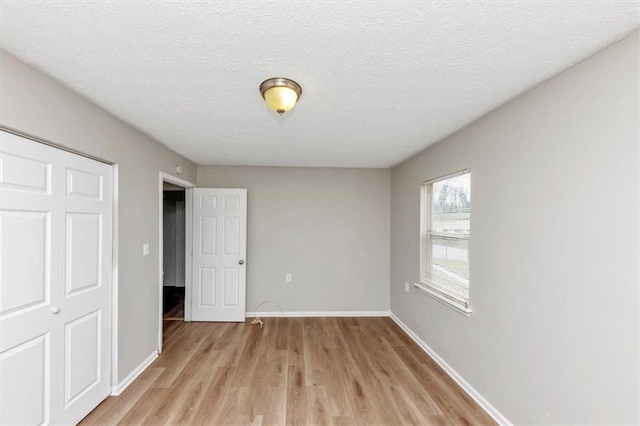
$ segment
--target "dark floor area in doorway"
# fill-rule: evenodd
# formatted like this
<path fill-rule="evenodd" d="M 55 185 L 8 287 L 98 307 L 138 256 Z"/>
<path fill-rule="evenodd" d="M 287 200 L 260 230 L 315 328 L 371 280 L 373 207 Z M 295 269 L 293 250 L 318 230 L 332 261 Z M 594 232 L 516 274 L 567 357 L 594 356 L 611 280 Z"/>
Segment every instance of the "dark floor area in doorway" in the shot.
<path fill-rule="evenodd" d="M 183 331 L 184 328 L 187 323 L 184 322 L 184 310 L 185 288 L 181 287 L 165 286 L 163 289 L 163 346 L 168 344 Z"/>
<path fill-rule="evenodd" d="M 184 320 L 184 311 L 185 287 L 179 287 L 165 286 L 163 289 L 163 318 L 166 320 Z"/>

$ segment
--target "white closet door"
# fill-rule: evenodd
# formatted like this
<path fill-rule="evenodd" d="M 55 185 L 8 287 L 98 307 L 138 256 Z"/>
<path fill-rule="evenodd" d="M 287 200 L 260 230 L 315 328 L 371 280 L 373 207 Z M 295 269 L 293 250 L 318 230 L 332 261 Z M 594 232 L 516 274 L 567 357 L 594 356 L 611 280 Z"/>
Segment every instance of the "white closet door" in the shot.
<path fill-rule="evenodd" d="M 197 188 L 193 190 L 192 287 L 192 321 L 244 322 L 246 313 L 246 251 L 247 193 L 246 189 L 217 189 Z"/>
<path fill-rule="evenodd" d="M 64 156 L 63 181 L 63 191 L 60 201 L 61 228 L 64 233 L 60 243 L 60 258 L 65 260 L 60 266 L 60 284 L 57 288 L 60 312 L 57 316 L 61 324 L 64 344 L 62 350 L 63 392 L 61 404 L 53 405 L 61 408 L 59 419 L 63 423 L 77 423 L 110 394 L 111 315 L 112 245 L 112 167 L 86 158 L 61 152 Z"/>
<path fill-rule="evenodd" d="M 21 140 L 15 136 L 0 131 L 0 231 L 1 235 L 0 274 L 1 283 L 0 302 L 0 424 L 45 424 L 51 421 L 52 376 L 56 373 L 55 366 L 60 364 L 60 352 L 53 347 L 53 342 L 61 340 L 61 329 L 53 325 L 58 322 L 51 309 L 57 304 L 55 289 L 59 279 L 60 251 L 56 245 L 60 238 L 61 232 L 58 220 L 58 202 L 56 197 L 59 190 L 54 188 L 54 157 L 47 146 Z"/>
<path fill-rule="evenodd" d="M 110 166 L 0 131 L 0 276 L 1 280 L 0 313 L 0 424 L 76 424 L 109 394 L 111 310 L 112 170 Z"/>

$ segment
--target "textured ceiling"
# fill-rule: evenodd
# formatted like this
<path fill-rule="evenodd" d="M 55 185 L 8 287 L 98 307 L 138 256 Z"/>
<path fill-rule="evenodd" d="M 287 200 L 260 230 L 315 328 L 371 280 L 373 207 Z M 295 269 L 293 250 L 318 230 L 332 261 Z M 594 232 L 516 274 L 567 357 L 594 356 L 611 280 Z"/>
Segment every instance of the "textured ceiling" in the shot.
<path fill-rule="evenodd" d="M 1 32 L 0 47 L 56 79 L 117 116 L 199 164 L 360 167 L 390 167 L 453 132 L 525 90 L 585 58 L 640 26 L 639 1 L 381 2 L 280 1 L 276 2 L 204 1 L 2 1 L 0 6 Z M 257 88 L 266 77 L 287 76 L 301 83 L 304 92 L 296 109 L 282 117 L 267 109 Z"/>

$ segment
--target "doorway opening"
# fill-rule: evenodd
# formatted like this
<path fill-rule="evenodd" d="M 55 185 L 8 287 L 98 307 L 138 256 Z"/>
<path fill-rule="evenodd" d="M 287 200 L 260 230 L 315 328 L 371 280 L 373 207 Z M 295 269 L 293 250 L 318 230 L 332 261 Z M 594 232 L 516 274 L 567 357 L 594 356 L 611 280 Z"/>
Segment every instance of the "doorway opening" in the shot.
<path fill-rule="evenodd" d="M 164 345 L 168 343 L 184 325 L 186 272 L 185 268 L 186 246 L 185 188 L 163 181 L 163 272 L 162 276 L 163 284 L 162 298 L 163 302 L 162 312 L 163 316 L 163 337 Z"/>
<path fill-rule="evenodd" d="M 159 307 L 158 352 L 162 352 L 163 346 L 171 342 L 185 327 L 185 322 L 190 321 L 190 254 L 187 250 L 191 243 L 190 233 L 191 225 L 191 194 L 194 184 L 161 172 L 159 182 L 159 210 L 160 214 L 159 229 Z"/>

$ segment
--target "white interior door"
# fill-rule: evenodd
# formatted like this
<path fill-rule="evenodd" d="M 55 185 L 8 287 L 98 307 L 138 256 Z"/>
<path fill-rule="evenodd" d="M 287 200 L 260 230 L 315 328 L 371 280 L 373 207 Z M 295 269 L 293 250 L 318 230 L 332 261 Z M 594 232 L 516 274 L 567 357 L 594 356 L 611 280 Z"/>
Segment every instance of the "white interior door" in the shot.
<path fill-rule="evenodd" d="M 210 321 L 241 322 L 245 321 L 246 305 L 246 233 L 247 211 L 247 189 L 214 189 L 196 188 L 193 193 L 192 283 L 192 321 Z"/>
<path fill-rule="evenodd" d="M 77 423 L 109 394 L 111 311 L 112 171 L 110 166 L 75 155 L 4 132 L 0 132 L 0 334 L 0 424 L 18 424 Z"/>

